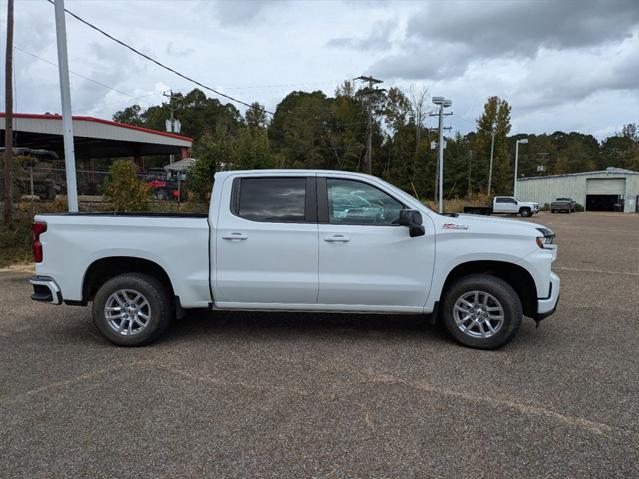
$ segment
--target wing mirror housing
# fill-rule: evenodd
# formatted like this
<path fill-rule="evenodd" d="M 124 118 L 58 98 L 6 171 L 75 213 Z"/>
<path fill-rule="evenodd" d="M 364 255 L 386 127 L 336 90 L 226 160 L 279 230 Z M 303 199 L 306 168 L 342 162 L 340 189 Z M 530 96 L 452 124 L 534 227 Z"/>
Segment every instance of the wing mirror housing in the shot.
<path fill-rule="evenodd" d="M 421 213 L 417 210 L 407 209 L 403 209 L 400 213 L 399 224 L 403 226 L 407 226 L 409 229 L 409 233 L 410 237 L 414 237 L 423 236 L 425 233 L 425 229 L 423 225 L 423 221 Z"/>

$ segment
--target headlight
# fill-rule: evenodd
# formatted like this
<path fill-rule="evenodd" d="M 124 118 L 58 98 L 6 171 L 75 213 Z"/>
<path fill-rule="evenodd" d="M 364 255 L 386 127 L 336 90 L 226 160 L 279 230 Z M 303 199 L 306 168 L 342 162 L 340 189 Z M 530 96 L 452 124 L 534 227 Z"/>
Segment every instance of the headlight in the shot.
<path fill-rule="evenodd" d="M 542 228 L 535 228 L 543 235 L 536 237 L 536 241 L 537 245 L 541 248 L 546 248 L 547 245 L 554 245 L 555 234 L 550 230 L 546 228 L 540 227 Z"/>

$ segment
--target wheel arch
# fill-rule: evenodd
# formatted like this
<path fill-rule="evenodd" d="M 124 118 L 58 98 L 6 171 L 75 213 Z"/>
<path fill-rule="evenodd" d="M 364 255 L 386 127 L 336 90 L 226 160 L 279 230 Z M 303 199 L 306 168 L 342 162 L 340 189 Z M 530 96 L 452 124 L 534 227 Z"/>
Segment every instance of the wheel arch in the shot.
<path fill-rule="evenodd" d="M 97 291 L 102 285 L 112 278 L 119 275 L 129 273 L 143 273 L 153 277 L 160 281 L 167 290 L 172 299 L 175 294 L 174 289 L 169 276 L 163 267 L 153 261 L 143 258 L 127 256 L 111 256 L 100 258 L 94 261 L 87 269 L 84 276 L 82 286 L 82 301 L 90 301 L 94 298 Z"/>
<path fill-rule="evenodd" d="M 529 316 L 533 316 L 537 311 L 537 296 L 535 283 L 531 274 L 522 266 L 504 261 L 486 260 L 477 260 L 462 263 L 456 266 L 449 272 L 443 285 L 440 297 L 440 302 L 443 298 L 452 284 L 460 278 L 474 274 L 487 274 L 495 276 L 503 280 L 510 285 L 514 289 L 521 301 L 524 315 Z"/>

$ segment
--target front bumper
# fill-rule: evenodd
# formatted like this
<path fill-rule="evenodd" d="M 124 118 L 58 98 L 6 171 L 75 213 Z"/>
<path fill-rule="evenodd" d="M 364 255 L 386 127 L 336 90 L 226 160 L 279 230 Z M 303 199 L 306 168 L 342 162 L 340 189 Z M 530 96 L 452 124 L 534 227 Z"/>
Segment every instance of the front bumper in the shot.
<path fill-rule="evenodd" d="M 31 297 L 32 300 L 51 303 L 57 305 L 62 304 L 63 300 L 61 291 L 54 279 L 48 276 L 36 276 L 31 278 L 29 282 L 33 287 L 34 291 Z"/>
<path fill-rule="evenodd" d="M 539 320 L 546 318 L 555 312 L 557 308 L 560 292 L 560 278 L 555 273 L 551 271 L 550 276 L 550 287 L 549 296 L 546 298 L 538 298 L 537 313 L 534 319 Z"/>

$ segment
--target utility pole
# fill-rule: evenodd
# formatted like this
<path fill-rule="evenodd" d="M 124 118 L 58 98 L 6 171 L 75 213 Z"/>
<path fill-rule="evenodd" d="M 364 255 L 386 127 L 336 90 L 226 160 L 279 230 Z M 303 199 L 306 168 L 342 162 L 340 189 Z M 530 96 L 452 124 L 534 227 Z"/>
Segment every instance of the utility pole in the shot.
<path fill-rule="evenodd" d="M 166 124 L 166 131 L 172 133 L 179 133 L 181 126 L 179 120 L 175 120 L 174 114 L 175 108 L 173 102 L 174 98 L 178 98 L 174 95 L 172 90 L 169 90 L 169 93 L 163 91 L 162 95 L 169 98 L 170 120 Z M 174 163 L 174 156 L 172 153 L 170 156 L 170 164 Z"/>
<path fill-rule="evenodd" d="M 527 138 L 523 138 L 523 139 L 516 140 L 515 157 L 514 171 L 513 186 L 513 196 L 517 198 L 517 181 L 518 167 L 519 145 L 521 144 L 525 144 L 529 143 Z"/>
<path fill-rule="evenodd" d="M 471 182 L 472 174 L 472 160 L 473 152 L 471 149 L 469 152 L 469 164 L 468 185 L 468 199 L 470 200 L 472 197 L 472 180 Z"/>
<path fill-rule="evenodd" d="M 443 117 L 446 116 L 452 115 L 452 112 L 444 114 L 444 108 L 452 107 L 452 101 L 443 97 L 433 97 L 432 102 L 439 106 L 439 113 L 429 115 L 432 116 L 438 116 L 439 142 L 439 166 L 437 175 L 439 180 L 438 183 L 438 192 L 439 212 L 441 215 L 444 211 L 443 188 L 443 173 L 444 169 L 443 156 L 444 147 L 443 130 L 444 130 L 443 123 Z"/>
<path fill-rule="evenodd" d="M 367 136 L 367 146 L 365 166 L 368 174 L 372 174 L 372 95 L 386 90 L 382 89 L 377 89 L 373 88 L 373 85 L 383 83 L 383 80 L 376 79 L 371 76 L 359 76 L 353 80 L 363 81 L 368 83 L 368 87 L 364 88 L 364 92 L 368 97 L 368 103 L 367 107 L 368 113 Z"/>
<path fill-rule="evenodd" d="M 13 206 L 12 201 L 13 177 L 12 173 L 13 165 L 13 73 L 13 50 L 14 0 L 8 0 L 7 21 L 6 64 L 5 65 L 5 106 L 6 110 L 5 119 L 5 141 L 4 164 L 4 222 L 7 226 L 13 221 Z"/>
<path fill-rule="evenodd" d="M 64 0 L 55 0 L 55 14 L 58 60 L 61 96 L 62 116 L 63 133 L 68 205 L 69 212 L 78 212 L 78 206 L 74 141 L 73 125 L 71 104 L 67 46 L 65 16 Z"/>
<path fill-rule="evenodd" d="M 490 196 L 491 194 L 492 172 L 493 166 L 493 164 L 494 144 L 496 131 L 496 126 L 494 122 L 492 126 L 491 137 L 491 150 L 490 154 L 489 173 L 488 186 L 487 195 Z"/>

